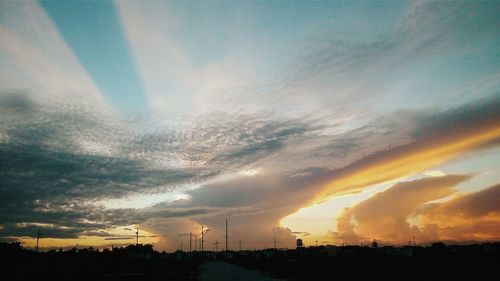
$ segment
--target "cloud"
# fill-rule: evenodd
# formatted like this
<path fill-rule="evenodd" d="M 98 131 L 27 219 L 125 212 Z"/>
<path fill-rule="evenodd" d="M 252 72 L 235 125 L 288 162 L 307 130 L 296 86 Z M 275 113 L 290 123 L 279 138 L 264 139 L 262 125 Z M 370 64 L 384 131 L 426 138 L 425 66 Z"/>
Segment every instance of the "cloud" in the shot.
<path fill-rule="evenodd" d="M 93 234 L 91 236 L 97 236 L 104 237 L 105 233 L 101 232 L 83 232 L 81 226 L 73 225 L 72 227 L 70 224 L 66 225 L 56 222 L 54 224 L 50 223 L 41 223 L 33 222 L 27 223 L 21 222 L 23 223 L 7 223 L 3 225 L 2 236 L 9 237 L 29 237 L 36 238 L 39 230 L 40 232 L 40 237 L 45 238 L 58 238 L 62 239 L 77 238 L 81 235 Z"/>
<path fill-rule="evenodd" d="M 272 247 L 275 238 L 279 247 L 295 248 L 295 240 L 298 234 L 285 227 L 280 227 L 278 221 L 284 216 L 297 208 L 308 194 L 307 179 L 314 177 L 314 174 L 302 177 L 296 177 L 292 180 L 285 177 L 258 174 L 250 177 L 240 177 L 206 184 L 197 189 L 188 192 L 190 200 L 160 204 L 154 207 L 157 211 L 154 215 L 148 214 L 149 218 L 142 226 L 155 233 L 161 233 L 163 247 L 173 250 L 184 240 L 184 246 L 188 242 L 186 236 L 179 236 L 179 234 L 192 233 L 199 236 L 201 225 L 208 227 L 211 231 L 204 237 L 207 244 L 207 249 L 215 247 L 211 244 L 217 240 L 220 242 L 225 240 L 225 219 L 229 220 L 229 242 L 233 250 L 241 240 L 245 248 L 263 248 Z M 189 211 L 198 208 L 205 208 L 207 212 L 189 215 L 183 218 L 177 216 L 167 217 L 164 213 L 173 208 Z"/>
<path fill-rule="evenodd" d="M 430 114 L 422 113 L 414 115 L 415 123 L 414 122 L 413 140 L 408 143 L 370 155 L 348 166 L 331 172 L 330 179 L 326 178 L 321 190 L 316 197 L 316 202 L 324 200 L 331 195 L 355 192 L 376 184 L 405 177 L 428 169 L 450 160 L 469 151 L 497 144 L 500 136 L 500 117 L 496 109 L 499 105 L 500 100 L 497 96 L 472 105 L 468 105 L 436 114 Z M 398 117 L 401 112 L 394 114 Z"/>
<path fill-rule="evenodd" d="M 127 236 L 129 237 L 108 237 L 103 240 L 108 240 L 112 241 L 117 240 L 132 240 L 136 238 L 137 237 L 131 236 Z"/>
<path fill-rule="evenodd" d="M 299 235 L 303 237 L 312 235 L 308 232 L 301 232 L 293 231 L 292 234 L 297 235 Z"/>
<path fill-rule="evenodd" d="M 62 231 L 60 236 L 72 237 L 84 235 L 85 231 L 98 231 L 111 227 L 138 224 L 162 236 L 161 245 L 169 249 L 179 241 L 174 225 L 185 221 L 193 227 L 203 223 L 214 229 L 209 235 L 222 241 L 223 236 L 221 224 L 226 218 L 230 218 L 234 236 L 260 247 L 272 247 L 274 228 L 278 227 L 280 219 L 292 213 L 312 201 L 324 189 L 322 184 L 332 178 L 338 179 L 345 175 L 360 175 L 388 160 L 394 164 L 417 151 L 424 156 L 428 148 L 439 147 L 441 139 L 466 140 L 484 127 L 495 126 L 497 118 L 495 111 L 499 99 L 493 99 L 438 114 L 430 114 L 426 111 L 400 112 L 375 120 L 372 126 L 347 131 L 339 135 L 329 136 L 321 134 L 323 127 L 294 120 L 277 120 L 251 116 L 210 115 L 180 131 L 160 127 L 145 133 L 128 128 L 119 120 L 112 120 L 78 111 L 70 113 L 53 112 L 33 104 L 28 96 L 12 94 L 0 103 L 0 109 L 14 118 L 2 123 L 0 132 L 9 138 L 0 147 L 10 161 L 2 162 L 1 181 L 2 205 L 1 225 L 27 222 L 52 224 L 73 229 L 69 235 Z M 100 200 L 123 198 L 132 195 L 183 190 L 187 184 L 197 188 L 182 191 L 190 196 L 187 200 L 161 204 L 141 209 L 126 209 L 110 210 L 94 204 Z M 95 141 L 114 148 L 107 153 L 96 153 L 83 149 L 73 136 L 86 129 Z M 314 155 L 335 155 L 339 149 L 334 143 L 343 139 L 351 140 L 358 146 L 352 151 L 348 151 L 342 161 L 349 165 L 329 168 L 336 163 Z M 406 145 L 390 147 L 390 137 L 400 135 L 406 135 Z M 260 173 L 246 177 L 238 172 L 259 167 Z M 369 183 L 387 180 L 375 173 L 373 178 L 364 179 Z M 282 237 L 288 247 L 293 247 L 294 233 L 289 238 Z M 370 184 L 363 184 L 349 191 L 367 188 Z M 33 237 L 36 232 L 20 231 L 24 235 Z M 420 168 L 409 165 L 409 172 L 417 172 Z M 177 234 L 196 230 L 186 227 Z M 449 129 L 437 131 L 434 126 Z M 163 163 L 172 157 L 178 160 Z M 292 164 L 285 160 L 296 158 Z M 234 176 L 225 178 L 232 171 Z M 12 235 L 17 228 L 11 228 Z"/>
<path fill-rule="evenodd" d="M 206 113 L 212 111 L 213 107 L 206 105 L 211 103 L 212 95 L 250 85 L 254 80 L 255 69 L 251 66 L 257 64 L 250 57 L 250 52 L 243 56 L 226 51 L 222 58 L 205 62 L 197 61 L 195 56 L 187 51 L 194 46 L 186 46 L 182 33 L 196 33 L 201 25 L 196 28 L 187 23 L 179 30 L 178 22 L 184 20 L 182 16 L 182 9 L 178 9 L 171 3 L 130 3 L 116 2 L 115 5 L 120 17 L 127 39 L 140 74 L 145 86 L 147 95 L 154 110 L 163 112 L 174 109 L 177 114 L 190 114 L 194 111 Z M 200 40 L 205 39 L 204 48 L 208 48 L 210 38 L 200 38 Z M 231 108 L 217 103 L 218 110 Z M 215 32 L 213 36 L 219 36 L 219 32 Z M 190 19 L 190 23 L 194 20 Z"/>
<path fill-rule="evenodd" d="M 50 19 L 37 2 L 16 3 L 12 2 L 2 2 L 0 8 L 1 13 L 0 28 L 0 58 L 1 62 L 0 71 L 0 82 L 3 90 L 38 92 L 33 97 L 37 103 L 48 105 L 55 101 L 63 99 L 70 100 L 77 100 L 109 111 L 103 96 L 68 47 Z"/>
<path fill-rule="evenodd" d="M 481 191 L 463 194 L 443 203 L 438 203 L 429 205 L 418 213 L 421 217 L 420 220 L 422 224 L 437 225 L 440 238 L 446 240 L 462 241 L 485 240 L 497 240 L 500 235 L 500 229 L 499 225 L 500 219 L 500 185 L 497 184 Z"/>
<path fill-rule="evenodd" d="M 410 225 L 408 221 L 413 213 L 415 212 L 425 204 L 435 200 L 442 199 L 455 193 L 456 191 L 453 187 L 471 177 L 467 175 L 448 175 L 440 177 L 425 178 L 409 182 L 401 182 L 394 185 L 388 189 L 378 193 L 366 200 L 350 208 L 345 209 L 343 213 L 337 218 L 337 228 L 338 232 L 337 237 L 344 241 L 357 244 L 361 239 L 374 239 L 381 240 L 385 242 L 404 244 L 415 237 L 420 242 L 438 240 L 439 236 L 430 236 L 428 229 Z"/>
<path fill-rule="evenodd" d="M 100 201 L 115 198 L 122 198 L 136 194 L 147 194 L 178 189 L 217 177 L 223 170 L 227 173 L 231 171 L 240 176 L 237 172 L 247 170 L 246 166 L 277 152 L 291 139 L 300 137 L 308 128 L 303 124 L 293 121 L 278 121 L 258 120 L 248 117 L 238 117 L 240 122 L 216 123 L 215 131 L 211 129 L 215 125 L 200 123 L 190 132 L 176 132 L 167 136 L 168 131 L 141 135 L 124 126 L 121 120 L 110 120 L 98 115 L 89 115 L 86 111 L 56 112 L 33 103 L 29 95 L 11 93 L 0 98 L 0 110 L 10 118 L 1 122 L 0 131 L 7 138 L 0 145 L 1 153 L 10 161 L 3 161 L 1 170 L 2 214 L 0 218 L 2 225 L 21 222 L 46 223 L 57 225 L 59 229 L 72 228 L 71 237 L 93 233 L 105 228 L 142 223 L 151 218 L 179 218 L 207 213 L 218 213 L 221 207 L 216 204 L 202 204 L 188 208 L 178 208 L 171 206 L 163 209 L 159 206 L 137 210 L 128 209 L 108 210 L 96 204 Z M 111 148 L 107 153 L 90 151 L 81 145 L 82 137 Z M 166 165 L 157 165 L 165 156 L 160 154 L 170 148 L 174 158 L 182 160 L 180 164 L 172 162 Z M 203 162 L 199 165 L 199 158 L 193 158 L 195 151 L 206 151 Z M 19 230 L 23 235 L 33 237 L 37 232 Z M 55 237 L 70 237 L 61 230 L 61 235 L 45 232 Z M 268 141 L 277 145 L 275 147 L 267 145 Z M 241 129 L 241 123 L 249 123 Z M 15 232 L 15 227 L 9 230 Z"/>

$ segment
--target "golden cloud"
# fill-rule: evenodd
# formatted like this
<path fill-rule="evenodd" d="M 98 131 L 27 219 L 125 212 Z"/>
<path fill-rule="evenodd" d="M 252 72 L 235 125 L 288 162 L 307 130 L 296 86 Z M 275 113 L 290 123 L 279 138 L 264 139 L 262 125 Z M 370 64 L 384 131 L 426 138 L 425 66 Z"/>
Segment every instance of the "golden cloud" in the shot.
<path fill-rule="evenodd" d="M 441 177 L 425 178 L 413 181 L 397 183 L 385 191 L 376 194 L 370 198 L 350 208 L 345 209 L 344 211 L 337 219 L 338 238 L 347 242 L 356 243 L 361 239 L 366 238 L 381 240 L 393 243 L 405 243 L 409 240 L 412 240 L 415 235 L 419 241 L 428 240 L 436 240 L 439 238 L 429 230 L 432 228 L 413 226 L 408 222 L 409 217 L 417 210 L 426 203 L 439 199 L 444 198 L 456 192 L 453 187 L 471 177 L 468 175 L 450 175 Z"/>
<path fill-rule="evenodd" d="M 439 235 L 441 239 L 448 240 L 496 240 L 500 239 L 500 183 L 484 190 L 459 196 L 447 202 L 438 204 L 432 204 L 420 212 L 421 216 L 420 223 L 429 225 L 433 224 L 439 226 Z"/>
<path fill-rule="evenodd" d="M 322 202 L 333 196 L 342 194 L 358 192 L 368 187 L 381 183 L 406 177 L 415 174 L 444 163 L 464 153 L 484 146 L 500 138 L 500 127 L 499 122 L 490 120 L 481 124 L 475 124 L 465 128 L 456 128 L 439 135 L 425 138 L 397 148 L 374 155 L 335 172 L 330 179 L 322 182 L 320 190 L 311 202 L 313 204 Z"/>

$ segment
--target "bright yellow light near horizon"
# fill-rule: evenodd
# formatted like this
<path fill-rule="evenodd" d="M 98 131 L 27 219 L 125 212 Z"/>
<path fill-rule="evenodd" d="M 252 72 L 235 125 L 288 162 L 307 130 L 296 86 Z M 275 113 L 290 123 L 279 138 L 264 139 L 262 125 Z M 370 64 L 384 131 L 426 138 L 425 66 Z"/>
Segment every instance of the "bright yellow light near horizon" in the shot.
<path fill-rule="evenodd" d="M 391 186 L 396 182 L 403 179 L 398 178 L 394 180 L 373 186 L 361 192 L 353 194 L 346 194 L 332 197 L 321 203 L 308 206 L 301 208 L 294 213 L 285 217 L 280 220 L 280 225 L 287 227 L 295 231 L 307 231 L 311 235 L 304 237 L 308 244 L 315 243 L 315 239 L 319 239 L 323 244 L 326 243 L 335 244 L 340 241 L 335 241 L 331 231 L 336 231 L 336 219 L 338 215 L 340 215 L 345 208 L 351 207 L 371 197 L 376 193 L 385 189 Z"/>
<path fill-rule="evenodd" d="M 128 226 L 124 227 L 118 227 L 108 230 L 103 230 L 110 234 L 110 237 L 92 236 L 82 235 L 76 238 L 43 238 L 43 231 L 39 243 L 39 248 L 43 250 L 59 248 L 78 247 L 88 247 L 101 248 L 113 246 L 124 246 L 136 243 L 136 230 L 135 226 Z M 158 236 L 150 232 L 140 229 L 139 230 L 139 244 L 156 244 L 160 240 Z M 20 239 L 20 241 L 24 247 L 31 248 L 35 248 L 37 238 L 26 237 Z M 116 238 L 113 240 L 109 240 L 109 238 Z"/>

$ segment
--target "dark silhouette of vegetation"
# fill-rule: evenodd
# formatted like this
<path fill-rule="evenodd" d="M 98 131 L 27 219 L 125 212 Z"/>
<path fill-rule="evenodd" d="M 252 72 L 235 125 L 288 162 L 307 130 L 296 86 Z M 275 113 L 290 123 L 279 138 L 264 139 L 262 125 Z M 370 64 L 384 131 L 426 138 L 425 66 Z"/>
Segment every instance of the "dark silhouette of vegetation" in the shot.
<path fill-rule="evenodd" d="M 249 269 L 259 270 L 275 277 L 287 280 L 415 280 L 460 280 L 464 279 L 473 280 L 488 280 L 493 276 L 497 276 L 500 262 L 500 243 L 492 243 L 469 245 L 460 245 L 446 246 L 443 242 L 433 243 L 430 247 L 411 246 L 399 247 L 386 246 L 377 248 L 354 246 L 327 246 L 311 247 L 294 250 L 277 251 L 273 249 L 251 253 L 235 253 L 234 257 L 231 262 Z"/>
<path fill-rule="evenodd" d="M 30 250 L 23 249 L 19 243 L 0 243 L 0 258 L 3 262 L 2 271 L 0 275 L 0 280 L 123 280 L 197 280 L 197 269 L 200 262 L 198 258 L 180 260 L 173 254 L 160 253 L 154 250 L 152 245 L 132 245 L 125 247 L 116 247 L 100 250 L 91 247 L 80 249 L 75 248 L 68 250 L 53 250 L 37 253 Z"/>
<path fill-rule="evenodd" d="M 197 280 L 199 267 L 203 262 L 216 260 L 232 263 L 248 269 L 259 271 L 277 278 L 288 280 L 366 280 L 371 279 L 393 280 L 456 279 L 483 280 L 496 275 L 497 267 L 500 262 L 500 243 L 492 243 L 465 245 L 446 245 L 440 241 L 428 247 L 414 246 L 395 247 L 391 246 L 368 247 L 350 246 L 331 246 L 299 247 L 293 250 L 279 249 L 270 249 L 254 251 L 191 252 L 160 253 L 154 250 L 152 245 L 132 245 L 125 247 L 115 247 L 99 250 L 91 247 L 82 249 L 58 250 L 37 253 L 23 248 L 20 243 L 0 243 L 0 255 L 3 265 L 0 275 L 0 280 L 180 280 Z"/>

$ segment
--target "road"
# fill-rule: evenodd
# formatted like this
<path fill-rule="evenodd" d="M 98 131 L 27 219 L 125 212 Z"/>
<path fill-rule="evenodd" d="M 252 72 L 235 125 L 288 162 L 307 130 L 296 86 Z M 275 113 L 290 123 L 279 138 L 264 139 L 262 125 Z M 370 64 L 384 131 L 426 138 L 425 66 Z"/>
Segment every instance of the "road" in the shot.
<path fill-rule="evenodd" d="M 246 269 L 238 266 L 223 262 L 206 262 L 201 266 L 199 276 L 199 281 L 266 281 L 284 281 L 281 279 L 277 279 L 271 278 L 259 272 Z"/>

